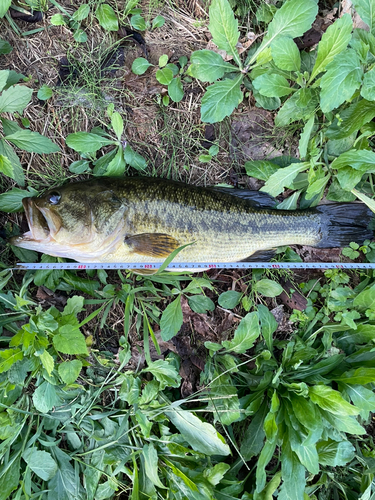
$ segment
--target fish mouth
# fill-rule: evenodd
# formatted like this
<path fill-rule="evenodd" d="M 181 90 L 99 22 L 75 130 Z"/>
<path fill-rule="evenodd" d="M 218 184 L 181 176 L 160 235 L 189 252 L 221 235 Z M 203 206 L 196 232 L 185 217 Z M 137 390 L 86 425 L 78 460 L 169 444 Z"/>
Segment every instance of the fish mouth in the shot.
<path fill-rule="evenodd" d="M 45 216 L 40 208 L 36 204 L 34 199 L 30 198 L 24 198 L 22 202 L 25 212 L 27 222 L 29 230 L 24 233 L 21 237 L 24 240 L 43 242 L 51 236 L 51 233 L 47 218 Z"/>

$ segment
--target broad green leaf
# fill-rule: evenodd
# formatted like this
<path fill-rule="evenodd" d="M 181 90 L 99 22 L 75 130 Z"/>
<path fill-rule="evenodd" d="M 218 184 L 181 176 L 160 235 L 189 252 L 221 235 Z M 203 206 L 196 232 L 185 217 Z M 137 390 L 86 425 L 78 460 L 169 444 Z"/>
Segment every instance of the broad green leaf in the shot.
<path fill-rule="evenodd" d="M 61 26 L 66 24 L 67 20 L 62 14 L 55 14 L 51 17 L 50 21 L 52 25 L 57 26 Z"/>
<path fill-rule="evenodd" d="M 163 485 L 159 477 L 158 472 L 158 455 L 154 445 L 152 443 L 143 445 L 142 453 L 144 458 L 145 464 L 145 470 L 147 477 L 153 484 L 159 488 L 167 489 L 165 488 L 167 487 Z"/>
<path fill-rule="evenodd" d="M 2 54 L 6 54 L 10 53 L 13 49 L 11 45 L 7 41 L 0 39 L 0 55 Z M 0 8 L 1 10 L 1 6 Z"/>
<path fill-rule="evenodd" d="M 82 362 L 79 360 L 72 360 L 70 361 L 65 361 L 58 366 L 58 372 L 61 378 L 65 384 L 70 384 L 74 383 L 77 379 L 79 375 L 82 368 Z"/>
<path fill-rule="evenodd" d="M 14 172 L 12 163 L 11 163 L 7 157 L 0 154 L 0 172 L 14 179 Z"/>
<path fill-rule="evenodd" d="M 64 316 L 72 314 L 76 315 L 84 310 L 84 299 L 82 296 L 74 295 L 74 296 L 69 298 L 65 307 L 64 308 L 62 315 Z"/>
<path fill-rule="evenodd" d="M 344 373 L 339 377 L 334 379 L 339 382 L 343 382 L 347 384 L 359 384 L 364 385 L 370 383 L 375 383 L 375 368 L 367 367 L 360 367 L 358 368 Z"/>
<path fill-rule="evenodd" d="M 53 446 L 50 450 L 54 458 L 58 465 L 57 471 L 53 478 L 48 483 L 48 495 L 47 500 L 88 500 L 87 494 L 81 485 L 81 482 L 77 478 L 77 474 L 73 466 L 70 462 L 71 458 L 68 454 L 64 453 L 58 446 Z M 95 500 L 99 500 L 99 498 L 95 496 Z"/>
<path fill-rule="evenodd" d="M 278 204 L 276 208 L 279 210 L 296 210 L 297 208 L 297 203 L 302 191 L 300 190 L 295 192 L 291 195 L 283 200 L 282 202 Z"/>
<path fill-rule="evenodd" d="M 178 76 L 174 78 L 173 78 L 171 82 L 168 86 L 168 94 L 173 102 L 180 102 L 184 96 L 183 87 L 181 82 L 181 78 L 182 77 Z"/>
<path fill-rule="evenodd" d="M 209 10 L 209 15 L 210 21 L 209 26 L 209 30 L 212 35 L 214 43 L 222 50 L 233 56 L 234 59 L 238 66 L 242 66 L 240 60 L 236 46 L 239 38 L 238 25 L 238 20 L 234 17 L 234 13 L 228 0 L 212 0 Z"/>
<path fill-rule="evenodd" d="M 230 465 L 225 463 L 221 462 L 212 467 L 205 469 L 204 474 L 205 479 L 206 479 L 214 486 L 220 483 L 226 473 L 230 468 Z"/>
<path fill-rule="evenodd" d="M 365 73 L 363 81 L 363 84 L 361 88 L 361 93 L 362 97 L 370 101 L 374 101 L 375 99 L 375 68 L 372 68 L 371 70 Z"/>
<path fill-rule="evenodd" d="M 181 300 L 179 295 L 174 301 L 169 304 L 163 312 L 160 323 L 161 332 L 161 336 L 164 341 L 168 341 L 178 333 L 183 323 L 183 317 L 181 305 Z"/>
<path fill-rule="evenodd" d="M 306 482 L 305 475 L 305 467 L 300 462 L 298 458 L 291 448 L 290 443 L 284 441 L 281 456 L 281 467 L 283 482 L 280 489 L 279 498 L 281 500 L 300 500 L 303 496 Z"/>
<path fill-rule="evenodd" d="M 227 79 L 215 83 L 207 88 L 206 92 L 202 99 L 201 112 L 201 118 L 203 122 L 214 123 L 222 121 L 225 117 L 230 116 L 233 111 L 243 100 L 243 94 L 240 87 L 243 77 L 242 73 L 235 80 Z"/>
<path fill-rule="evenodd" d="M 375 212 L 375 204 L 374 200 L 370 198 L 364 194 L 360 192 L 355 189 L 351 189 L 351 192 L 354 194 L 362 201 L 374 212 Z"/>
<path fill-rule="evenodd" d="M 271 298 L 275 297 L 279 295 L 283 292 L 283 287 L 278 283 L 273 280 L 267 279 L 261 279 L 261 280 L 255 282 L 255 287 L 256 292 L 267 297 L 271 297 Z"/>
<path fill-rule="evenodd" d="M 95 152 L 102 147 L 106 145 L 114 144 L 114 141 L 105 138 L 97 134 L 85 132 L 76 132 L 68 135 L 66 139 L 66 144 L 71 148 L 78 152 L 91 153 Z"/>
<path fill-rule="evenodd" d="M 32 132 L 26 128 L 25 130 L 21 130 L 5 137 L 6 140 L 14 144 L 19 148 L 29 152 L 32 152 L 44 154 L 48 154 L 60 151 L 60 147 L 55 144 L 48 138 L 43 136 L 36 132 Z"/>
<path fill-rule="evenodd" d="M 147 165 L 146 160 L 138 153 L 133 150 L 128 144 L 125 148 L 124 151 L 124 158 L 127 164 L 136 169 L 141 171 L 145 170 L 145 169 Z"/>
<path fill-rule="evenodd" d="M 169 58 L 167 54 L 164 54 L 159 57 L 159 64 L 158 62 L 159 68 L 165 67 L 167 63 Z"/>
<path fill-rule="evenodd" d="M 298 146 L 300 158 L 302 159 L 306 158 L 308 145 L 310 138 L 312 130 L 313 130 L 315 118 L 315 114 L 313 114 L 306 123 L 301 134 L 299 142 L 299 146 Z"/>
<path fill-rule="evenodd" d="M 18 188 L 14 188 L 6 193 L 0 193 L 0 211 L 9 212 L 16 212 L 22 210 L 23 205 L 22 204 L 22 199 L 26 197 L 32 197 L 38 194 L 37 191 L 29 192 L 31 191 L 22 190 Z"/>
<path fill-rule="evenodd" d="M 320 100 L 320 105 L 323 112 L 326 113 L 336 108 L 351 98 L 353 94 L 360 86 L 363 72 L 360 60 L 356 52 L 352 49 L 347 49 L 339 58 L 335 59 L 327 66 L 327 70 L 320 82 L 321 89 Z"/>
<path fill-rule="evenodd" d="M 118 31 L 119 27 L 118 20 L 116 15 L 113 9 L 110 5 L 106 4 L 100 4 L 96 11 L 96 16 L 98 19 L 100 25 L 105 29 L 109 31 Z"/>
<path fill-rule="evenodd" d="M 324 71 L 328 64 L 334 60 L 336 56 L 346 49 L 349 42 L 351 40 L 353 25 L 350 14 L 345 14 L 340 18 L 338 19 L 331 25 L 327 29 L 318 45 L 317 56 L 313 70 L 310 79 L 311 82 L 316 76 Z"/>
<path fill-rule="evenodd" d="M 236 387 L 233 384 L 233 382 L 229 374 L 223 374 L 218 376 L 216 371 L 214 379 L 210 384 L 210 401 L 206 408 L 208 412 L 213 412 L 215 421 L 219 421 L 223 425 L 230 425 L 234 422 L 240 419 L 241 415 L 240 410 L 240 405 Z M 233 361 L 233 357 L 228 355 L 226 356 L 222 356 L 221 360 L 229 360 Z M 235 362 L 228 367 L 236 369 Z"/>
<path fill-rule="evenodd" d="M 340 114 L 341 120 L 339 127 L 336 122 L 328 128 L 325 134 L 327 138 L 334 139 L 341 139 L 347 137 L 356 132 L 365 124 L 371 121 L 375 116 L 375 102 L 370 102 L 364 99 L 351 105 Z"/>
<path fill-rule="evenodd" d="M 79 354 L 88 355 L 88 353 L 84 335 L 77 329 L 73 329 L 71 325 L 65 325 L 59 328 L 59 333 L 53 337 L 53 344 L 56 350 L 62 353 L 67 354 Z"/>
<path fill-rule="evenodd" d="M 173 78 L 173 73 L 171 69 L 166 67 L 163 68 L 158 70 L 155 75 L 158 82 L 164 85 L 169 85 L 171 82 Z"/>
<path fill-rule="evenodd" d="M 360 150 L 352 149 L 342 154 L 332 162 L 332 168 L 339 169 L 348 166 L 350 166 L 357 170 L 375 172 L 375 153 L 371 151 L 365 150 Z"/>
<path fill-rule="evenodd" d="M 48 86 L 44 84 L 43 84 L 38 91 L 37 95 L 38 99 L 43 100 L 47 100 L 52 97 L 53 93 L 53 89 Z"/>
<path fill-rule="evenodd" d="M 319 409 L 321 413 L 331 426 L 339 431 L 344 432 L 355 435 L 362 435 L 366 434 L 366 430 L 359 424 L 355 417 L 351 416 L 335 415 L 329 412 Z"/>
<path fill-rule="evenodd" d="M 226 71 L 233 71 L 234 67 L 229 63 L 224 61 L 221 55 L 209 50 L 203 49 L 205 50 L 194 51 L 191 56 L 191 64 L 188 70 L 189 75 L 202 81 L 211 83 L 223 77 Z"/>
<path fill-rule="evenodd" d="M 261 333 L 265 340 L 268 349 L 272 352 L 273 348 L 273 339 L 272 334 L 277 330 L 278 324 L 275 318 L 268 308 L 262 304 L 260 304 L 256 307 L 261 325 Z"/>
<path fill-rule="evenodd" d="M 284 188 L 290 185 L 296 177 L 298 173 L 309 168 L 310 164 L 308 163 L 294 163 L 287 167 L 278 169 L 267 181 L 265 185 L 259 190 L 265 192 L 266 192 L 272 196 L 276 196 L 282 192 Z"/>
<path fill-rule="evenodd" d="M 148 364 L 150 365 L 141 372 L 148 372 L 152 373 L 155 378 L 159 383 L 160 390 L 163 390 L 167 387 L 179 387 L 181 382 L 181 378 L 178 373 L 175 367 L 171 363 L 166 360 L 160 360 L 162 359 L 156 361 Z"/>
<path fill-rule="evenodd" d="M 11 0 L 2 0 L 2 2 L 0 4 L 0 18 L 4 17 L 4 16 L 7 12 L 11 4 Z"/>
<path fill-rule="evenodd" d="M 212 425 L 206 422 L 202 422 L 199 418 L 192 413 L 175 407 L 173 410 L 166 410 L 165 413 L 172 423 L 180 432 L 184 439 L 194 450 L 209 456 L 216 455 L 222 455 L 226 456 L 230 454 L 230 448 L 225 442 L 224 438 L 220 435 Z"/>
<path fill-rule="evenodd" d="M 147 61 L 147 59 L 140 57 L 141 58 L 137 58 L 133 61 L 132 68 L 132 72 L 138 75 L 143 75 L 152 64 Z"/>
<path fill-rule="evenodd" d="M 317 385 L 309 387 L 309 395 L 312 402 L 316 404 L 323 409 L 337 415 L 347 416 L 352 415 L 358 415 L 359 411 L 356 407 L 344 400 L 340 393 L 328 386 L 322 385 Z"/>
<path fill-rule="evenodd" d="M 22 455 L 22 457 L 26 462 L 32 471 L 38 476 L 45 481 L 50 480 L 55 474 L 57 470 L 57 465 L 55 461 L 52 457 L 50 453 L 43 451 L 38 450 L 35 448 L 27 448 Z"/>
<path fill-rule="evenodd" d="M 318 409 L 309 399 L 299 396 L 296 394 L 290 393 L 289 398 L 292 404 L 294 414 L 300 423 L 307 429 L 312 432 L 321 431 L 323 430 L 322 420 Z"/>
<path fill-rule="evenodd" d="M 316 108 L 319 102 L 316 91 L 309 89 L 301 89 L 296 92 L 288 99 L 285 102 L 275 118 L 275 125 L 278 127 L 283 127 L 295 121 L 302 120 L 307 121 L 316 110 Z M 306 103 L 303 105 L 298 105 L 304 91 L 306 95 Z"/>
<path fill-rule="evenodd" d="M 260 330 L 258 314 L 256 312 L 252 312 L 247 314 L 241 321 L 238 326 L 235 332 L 234 337 L 231 341 L 223 341 L 222 344 L 224 348 L 231 352 L 234 352 L 239 354 L 245 352 L 253 346 L 255 341 L 260 335 Z"/>
<path fill-rule="evenodd" d="M 266 482 L 266 473 L 265 468 L 268 464 L 272 458 L 276 447 L 277 441 L 276 439 L 272 442 L 266 441 L 262 449 L 257 461 L 256 478 L 256 490 L 259 494 L 265 486 Z"/>
<path fill-rule="evenodd" d="M 116 135 L 118 140 L 121 140 L 121 138 L 124 128 L 123 120 L 119 112 L 114 111 L 111 117 L 111 124 L 114 131 Z"/>
<path fill-rule="evenodd" d="M 58 406 L 61 402 L 58 396 L 57 397 L 55 386 L 46 381 L 44 381 L 34 392 L 32 397 L 34 405 L 37 411 L 44 413 L 48 413 L 54 406 Z"/>
<path fill-rule="evenodd" d="M 163 16 L 159 15 L 155 17 L 152 22 L 152 28 L 157 28 L 162 27 L 165 23 L 165 18 Z"/>
<path fill-rule="evenodd" d="M 271 45 L 271 49 L 272 57 L 277 67 L 283 70 L 290 71 L 299 71 L 301 66 L 301 61 L 299 49 L 295 43 L 290 37 L 280 36 L 273 41 Z"/>
<path fill-rule="evenodd" d="M 20 453 L 13 453 L 10 458 L 8 462 L 2 466 L 0 473 L 0 500 L 10 500 L 12 491 L 19 487 L 20 475 L 21 471 L 20 462 Z"/>
<path fill-rule="evenodd" d="M 117 152 L 115 156 L 109 163 L 106 170 L 102 175 L 109 176 L 123 176 L 124 172 L 125 172 L 126 164 L 124 157 L 124 152 L 122 147 L 121 146 L 117 148 Z"/>
<path fill-rule="evenodd" d="M 210 298 L 203 295 L 195 295 L 188 298 L 188 302 L 190 307 L 194 312 L 199 313 L 205 313 L 208 311 L 212 311 L 215 309 L 215 305 L 211 299 Z"/>
<path fill-rule="evenodd" d="M 270 74 L 266 73 L 254 79 L 252 83 L 255 89 L 261 94 L 268 97 L 280 97 L 291 94 L 292 90 L 287 80 L 283 76 L 276 74 Z"/>
<path fill-rule="evenodd" d="M 2 91 L 6 84 L 9 76 L 9 70 L 0 70 L 0 91 Z"/>
<path fill-rule="evenodd" d="M 353 4 L 355 9 L 359 15 L 362 20 L 369 26 L 371 33 L 374 33 L 375 27 L 375 8 L 373 0 L 354 0 Z"/>
<path fill-rule="evenodd" d="M 16 85 L 6 90 L 4 90 L 0 96 L 0 113 L 5 112 L 13 112 L 17 111 L 20 113 L 22 113 L 24 109 L 29 103 L 32 96 L 33 90 L 25 86 L 21 85 Z"/>
<path fill-rule="evenodd" d="M 81 21 L 87 18 L 90 12 L 90 5 L 88 4 L 82 4 L 73 14 L 72 16 L 74 20 L 79 21 Z"/>
<path fill-rule="evenodd" d="M 321 193 L 332 176 L 329 174 L 327 175 L 319 178 L 309 185 L 309 186 L 305 194 L 305 196 L 306 200 L 310 200 L 315 196 Z"/>
<path fill-rule="evenodd" d="M 218 299 L 218 302 L 221 307 L 228 309 L 232 309 L 237 305 L 238 305 L 242 296 L 242 294 L 243 293 L 232 290 L 231 290 L 221 293 Z"/>
<path fill-rule="evenodd" d="M 362 410 L 370 411 L 373 412 L 375 407 L 375 395 L 373 391 L 362 386 L 357 384 L 351 385 L 345 384 L 345 388 L 353 403 L 356 406 Z"/>
<path fill-rule="evenodd" d="M 49 376 L 51 376 L 54 368 L 54 360 L 47 350 L 45 350 L 39 355 L 39 359 L 40 359 L 43 366 L 47 372 Z"/>
<path fill-rule="evenodd" d="M 361 180 L 363 175 L 363 172 L 355 170 L 350 167 L 345 167 L 340 169 L 336 175 L 336 179 L 339 181 L 341 188 L 347 191 L 352 191 L 355 187 Z"/>
<path fill-rule="evenodd" d="M 375 286 L 373 285 L 372 287 L 366 288 L 357 295 L 355 297 L 353 301 L 353 306 L 357 308 L 359 308 L 359 310 L 374 309 L 375 307 Z"/>
<path fill-rule="evenodd" d="M 241 454 L 246 461 L 250 460 L 253 456 L 257 456 L 260 452 L 264 443 L 265 434 L 263 425 L 265 417 L 267 413 L 268 409 L 266 402 L 264 402 L 255 415 L 251 417 L 251 421 L 249 425 L 245 428 L 244 436 L 241 445 Z"/>
<path fill-rule="evenodd" d="M 254 160 L 252 161 L 247 161 L 244 166 L 247 174 L 248 175 L 264 181 L 267 181 L 270 176 L 278 170 L 279 170 L 279 166 L 271 161 L 263 160 Z"/>
<path fill-rule="evenodd" d="M 271 43 L 279 36 L 294 38 L 301 36 L 310 29 L 313 22 L 318 12 L 318 6 L 314 0 L 289 0 L 283 4 L 281 8 L 276 12 L 274 17 L 268 27 L 268 32 L 258 52 Z M 256 56 L 254 56 L 250 62 L 252 63 Z"/>
<path fill-rule="evenodd" d="M 319 460 L 322 465 L 328 465 L 334 467 L 347 465 L 346 464 L 354 458 L 355 454 L 355 449 L 353 445 L 348 441 L 342 441 L 338 442 L 330 440 L 326 441 L 322 441 L 317 444 L 317 449 L 319 456 Z"/>
<path fill-rule="evenodd" d="M 0 351 L 0 373 L 2 373 L 10 369 L 13 364 L 22 359 L 23 359 L 23 355 L 22 351 L 18 348 L 14 349 L 7 349 Z"/>
<path fill-rule="evenodd" d="M 130 21 L 132 26 L 137 30 L 141 31 L 145 31 L 146 29 L 146 23 L 144 18 L 139 14 L 132 15 Z"/>

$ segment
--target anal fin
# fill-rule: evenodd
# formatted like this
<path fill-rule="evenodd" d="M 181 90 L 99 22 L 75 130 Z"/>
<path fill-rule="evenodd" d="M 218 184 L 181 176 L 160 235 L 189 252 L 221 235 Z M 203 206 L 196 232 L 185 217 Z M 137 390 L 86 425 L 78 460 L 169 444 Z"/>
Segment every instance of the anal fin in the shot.
<path fill-rule="evenodd" d="M 268 262 L 274 257 L 276 253 L 276 249 L 271 249 L 269 250 L 261 250 L 254 253 L 250 256 L 244 259 L 242 259 L 242 262 Z"/>
<path fill-rule="evenodd" d="M 156 257 L 165 258 L 169 256 L 171 252 L 178 248 L 180 246 L 178 241 L 170 235 L 162 233 L 144 233 L 125 237 L 124 243 L 130 247 L 130 251 L 141 255 L 145 255 L 151 257 Z"/>

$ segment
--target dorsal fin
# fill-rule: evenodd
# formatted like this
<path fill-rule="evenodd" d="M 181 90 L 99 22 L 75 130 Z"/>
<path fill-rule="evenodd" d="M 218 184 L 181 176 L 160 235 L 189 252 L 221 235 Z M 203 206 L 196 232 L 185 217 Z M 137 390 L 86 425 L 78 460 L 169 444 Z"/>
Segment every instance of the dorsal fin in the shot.
<path fill-rule="evenodd" d="M 258 191 L 253 190 L 241 189 L 237 188 L 215 187 L 211 187 L 212 190 L 238 197 L 245 200 L 249 203 L 255 208 L 275 208 L 278 202 L 272 197 L 266 193 Z"/>

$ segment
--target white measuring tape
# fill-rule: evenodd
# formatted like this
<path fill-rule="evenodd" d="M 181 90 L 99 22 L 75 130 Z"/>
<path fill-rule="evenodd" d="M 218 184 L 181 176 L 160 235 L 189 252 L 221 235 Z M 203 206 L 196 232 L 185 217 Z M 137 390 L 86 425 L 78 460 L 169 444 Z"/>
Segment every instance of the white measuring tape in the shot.
<path fill-rule="evenodd" d="M 227 269 L 324 269 L 375 269 L 375 263 L 333 263 L 289 262 L 281 262 L 277 263 L 271 262 L 236 262 L 214 263 L 210 262 L 200 263 L 176 263 L 172 262 L 165 268 L 172 271 L 197 270 L 218 269 L 222 268 Z M 14 269 L 19 270 L 90 270 L 94 269 L 115 270 L 158 270 L 162 265 L 162 263 L 77 263 L 18 263 Z"/>

